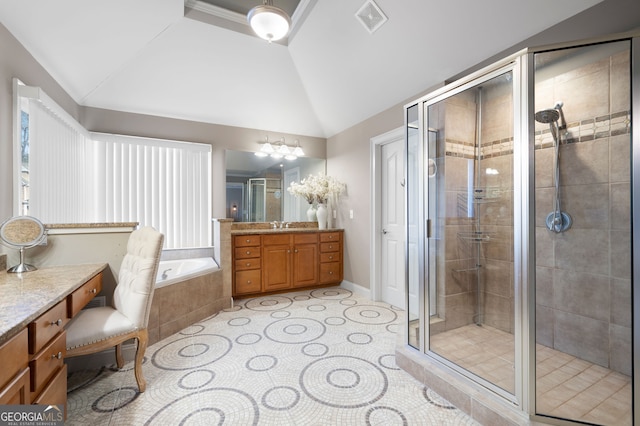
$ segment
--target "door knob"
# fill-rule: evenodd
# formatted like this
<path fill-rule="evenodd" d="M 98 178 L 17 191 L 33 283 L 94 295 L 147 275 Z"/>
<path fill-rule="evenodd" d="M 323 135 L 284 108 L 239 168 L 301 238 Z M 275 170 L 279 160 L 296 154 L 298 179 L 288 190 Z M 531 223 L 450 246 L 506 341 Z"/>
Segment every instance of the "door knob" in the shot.
<path fill-rule="evenodd" d="M 383 228 L 382 233 L 386 235 L 388 232 L 385 228 L 384 230 Z"/>

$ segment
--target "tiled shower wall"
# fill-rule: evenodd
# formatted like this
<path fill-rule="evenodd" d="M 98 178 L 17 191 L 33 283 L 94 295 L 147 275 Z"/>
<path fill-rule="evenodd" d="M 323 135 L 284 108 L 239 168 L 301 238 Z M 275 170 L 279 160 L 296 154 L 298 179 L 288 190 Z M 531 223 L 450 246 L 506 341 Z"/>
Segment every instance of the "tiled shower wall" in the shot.
<path fill-rule="evenodd" d="M 445 180 L 446 207 L 439 213 L 446 217 L 444 258 L 446 275 L 438 284 L 438 310 L 443 322 L 432 325 L 432 331 L 449 330 L 476 322 L 488 325 L 512 333 L 514 328 L 513 277 L 513 136 L 511 85 L 506 79 L 502 84 L 488 84 L 478 91 L 467 91 L 448 99 L 445 104 L 444 123 L 439 123 L 439 128 L 444 129 L 439 136 L 446 141 L 446 152 L 442 154 L 446 160 Z M 479 147 L 477 143 L 477 101 L 482 107 Z"/>
<path fill-rule="evenodd" d="M 546 230 L 545 218 L 553 209 L 553 140 L 547 125 L 536 125 L 536 304 L 536 342 L 625 374 L 631 374 L 631 308 L 630 171 L 630 101 L 629 54 L 625 52 L 559 74 L 543 81 L 536 81 L 535 94 L 536 111 L 551 108 L 561 99 L 568 126 L 568 134 L 560 148 L 561 209 L 571 215 L 574 224 L 567 232 L 556 234 Z"/>

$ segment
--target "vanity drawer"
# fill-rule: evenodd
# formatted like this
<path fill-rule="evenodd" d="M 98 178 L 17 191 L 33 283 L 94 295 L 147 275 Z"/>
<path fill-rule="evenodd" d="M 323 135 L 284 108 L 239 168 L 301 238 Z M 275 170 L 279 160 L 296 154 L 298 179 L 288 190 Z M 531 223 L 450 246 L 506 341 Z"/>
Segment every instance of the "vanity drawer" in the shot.
<path fill-rule="evenodd" d="M 340 267 L 341 266 L 340 262 L 332 262 L 328 263 L 324 263 L 320 265 L 320 280 L 319 278 L 321 284 L 328 283 L 333 283 L 342 281 Z"/>
<path fill-rule="evenodd" d="M 261 242 L 261 235 L 235 235 L 234 238 L 234 246 L 237 247 L 256 246 L 260 246 Z"/>
<path fill-rule="evenodd" d="M 261 291 L 261 269 L 255 270 L 239 271 L 235 273 L 235 294 L 243 294 L 259 292 Z"/>
<path fill-rule="evenodd" d="M 31 391 L 39 394 L 41 390 L 58 371 L 64 364 L 63 359 L 66 353 L 66 332 L 63 331 L 51 342 L 40 351 L 31 361 L 29 365 L 31 372 Z"/>
<path fill-rule="evenodd" d="M 234 251 L 235 259 L 240 259 L 253 258 L 260 257 L 261 250 L 260 247 L 237 247 Z"/>
<path fill-rule="evenodd" d="M 341 240 L 341 233 L 339 232 L 324 232 L 320 233 L 320 241 L 323 242 L 336 242 Z"/>
<path fill-rule="evenodd" d="M 318 238 L 317 233 L 302 233 L 300 234 L 295 234 L 293 235 L 294 245 L 305 244 L 314 244 L 318 242 Z"/>
<path fill-rule="evenodd" d="M 67 313 L 69 318 L 73 318 L 80 310 L 86 306 L 88 302 L 92 300 L 102 289 L 102 273 L 100 273 L 88 281 L 68 296 L 67 301 Z"/>
<path fill-rule="evenodd" d="M 277 234 L 265 235 L 264 238 L 264 244 L 262 244 L 266 246 L 269 245 L 289 245 L 290 243 L 290 234 L 288 233 L 285 233 L 281 234 Z"/>
<path fill-rule="evenodd" d="M 29 354 L 35 354 L 51 340 L 55 336 L 61 331 L 69 320 L 67 317 L 67 301 L 63 300 L 34 321 L 28 325 L 29 335 Z"/>
<path fill-rule="evenodd" d="M 321 253 L 332 252 L 338 252 L 340 249 L 340 243 L 338 242 L 325 242 L 320 244 L 320 251 Z"/>
<path fill-rule="evenodd" d="M 21 405 L 30 404 L 29 373 L 30 371 L 28 367 L 21 371 L 7 386 L 0 390 L 0 404 L 5 405 Z"/>
<path fill-rule="evenodd" d="M 259 258 L 249 258 L 245 259 L 237 259 L 235 262 L 235 270 L 238 271 L 244 270 L 259 269 L 261 266 L 261 259 Z"/>
<path fill-rule="evenodd" d="M 43 390 L 40 395 L 34 399 L 33 404 L 52 405 L 64 405 L 65 413 L 62 413 L 63 419 L 66 419 L 67 386 L 67 366 L 65 363 L 62 368 L 55 374 L 50 382 Z"/>
<path fill-rule="evenodd" d="M 339 261 L 339 253 L 337 252 L 329 252 L 325 253 L 321 253 L 320 256 L 320 262 L 323 263 L 331 262 L 335 262 Z"/>
<path fill-rule="evenodd" d="M 2 368 L 0 368 L 0 387 L 3 387 L 22 370 L 26 368 L 28 364 L 28 333 L 26 327 L 18 334 L 0 346 L 0 360 L 2 360 Z"/>

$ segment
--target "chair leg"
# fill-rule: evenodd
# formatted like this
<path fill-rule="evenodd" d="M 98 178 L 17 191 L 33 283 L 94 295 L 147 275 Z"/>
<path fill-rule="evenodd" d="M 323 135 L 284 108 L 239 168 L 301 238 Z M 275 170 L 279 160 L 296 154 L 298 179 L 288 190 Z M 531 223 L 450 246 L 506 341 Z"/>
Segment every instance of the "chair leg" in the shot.
<path fill-rule="evenodd" d="M 138 344 L 135 359 L 135 368 L 134 366 L 136 380 L 141 394 L 146 390 L 146 382 L 143 376 L 142 368 L 142 364 L 144 356 L 148 342 L 148 334 L 146 329 L 140 330 L 137 338 Z"/>
<path fill-rule="evenodd" d="M 124 359 L 122 355 L 122 344 L 118 344 L 115 346 L 116 364 L 119 369 L 121 369 L 124 365 Z"/>

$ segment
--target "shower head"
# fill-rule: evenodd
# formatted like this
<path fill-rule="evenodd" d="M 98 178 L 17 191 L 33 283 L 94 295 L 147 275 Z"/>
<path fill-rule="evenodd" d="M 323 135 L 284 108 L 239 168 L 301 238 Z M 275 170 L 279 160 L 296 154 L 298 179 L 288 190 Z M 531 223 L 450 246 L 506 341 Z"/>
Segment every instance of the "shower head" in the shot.
<path fill-rule="evenodd" d="M 551 123 L 555 122 L 559 119 L 560 115 L 557 109 L 547 109 L 535 113 L 535 120 L 541 123 Z"/>

